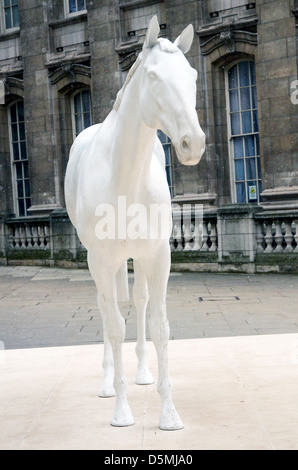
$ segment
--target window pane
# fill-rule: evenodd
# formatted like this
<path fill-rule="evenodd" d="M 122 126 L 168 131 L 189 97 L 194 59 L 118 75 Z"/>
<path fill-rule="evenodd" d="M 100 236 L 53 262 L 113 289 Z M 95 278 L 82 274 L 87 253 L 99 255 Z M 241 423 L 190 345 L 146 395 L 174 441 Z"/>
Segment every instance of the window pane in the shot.
<path fill-rule="evenodd" d="M 26 142 L 21 142 L 20 145 L 21 154 L 21 158 L 22 160 L 26 160 L 27 158 L 27 153 Z"/>
<path fill-rule="evenodd" d="M 257 95 L 256 88 L 254 85 L 251 90 L 252 90 L 252 108 L 255 109 L 257 108 Z"/>
<path fill-rule="evenodd" d="M 11 122 L 13 123 L 17 122 L 16 107 L 16 105 L 12 105 L 14 106 L 11 106 L 10 110 Z"/>
<path fill-rule="evenodd" d="M 10 8 L 6 8 L 8 9 L 5 9 L 5 21 L 6 29 L 8 29 L 12 28 L 12 23 L 11 12 Z"/>
<path fill-rule="evenodd" d="M 23 178 L 22 167 L 22 163 L 16 163 L 16 175 L 17 179 L 21 179 Z"/>
<path fill-rule="evenodd" d="M 79 94 L 75 95 L 74 100 L 74 105 L 75 113 L 78 114 L 82 113 L 81 97 L 81 93 L 77 93 Z"/>
<path fill-rule="evenodd" d="M 240 119 L 240 113 L 235 113 L 231 115 L 231 131 L 232 135 L 234 135 L 241 134 Z"/>
<path fill-rule="evenodd" d="M 234 158 L 243 158 L 244 155 L 243 150 L 243 138 L 241 137 L 237 137 L 233 139 L 234 154 Z"/>
<path fill-rule="evenodd" d="M 256 202 L 258 198 L 258 192 L 257 185 L 256 181 L 252 182 L 247 183 L 248 193 L 248 198 L 249 202 Z"/>
<path fill-rule="evenodd" d="M 28 198 L 26 200 L 26 212 L 27 212 L 31 205 L 31 200 L 32 199 Z"/>
<path fill-rule="evenodd" d="M 237 88 L 238 86 L 237 66 L 237 64 L 230 69 L 228 73 L 229 79 L 229 88 Z"/>
<path fill-rule="evenodd" d="M 245 179 L 244 162 L 244 160 L 235 160 L 235 177 L 236 181 L 244 181 Z"/>
<path fill-rule="evenodd" d="M 248 158 L 250 159 L 246 159 L 246 163 L 247 179 L 250 180 L 254 179 L 255 180 L 257 176 L 256 173 L 256 162 L 255 158 Z"/>
<path fill-rule="evenodd" d="M 83 111 L 84 112 L 90 112 L 90 95 L 89 91 L 86 90 L 82 92 Z"/>
<path fill-rule="evenodd" d="M 24 176 L 25 179 L 29 179 L 29 169 L 28 162 L 23 162 Z"/>
<path fill-rule="evenodd" d="M 244 203 L 246 202 L 246 198 L 245 183 L 236 183 L 237 202 L 238 203 Z"/>
<path fill-rule="evenodd" d="M 17 142 L 18 140 L 18 126 L 17 124 L 13 124 L 11 125 L 12 137 L 12 142 Z"/>
<path fill-rule="evenodd" d="M 250 85 L 249 80 L 249 62 L 245 61 L 246 62 L 240 62 L 239 65 L 239 71 L 240 83 L 240 87 L 247 86 L 249 86 Z"/>
<path fill-rule="evenodd" d="M 242 133 L 244 134 L 251 133 L 252 131 L 251 113 L 252 112 L 243 112 L 242 114 L 241 112 L 242 118 Z"/>
<path fill-rule="evenodd" d="M 253 111 L 253 118 L 254 132 L 258 133 L 259 132 L 258 119 L 258 113 L 257 111 Z"/>
<path fill-rule="evenodd" d="M 256 84 L 256 75 L 255 62 L 251 61 L 250 63 L 251 79 L 251 84 L 254 85 Z"/>
<path fill-rule="evenodd" d="M 18 27 L 19 25 L 19 21 L 18 6 L 13 6 L 12 9 L 13 21 L 13 25 L 14 27 Z"/>
<path fill-rule="evenodd" d="M 261 176 L 261 161 L 259 156 L 256 160 L 257 160 L 258 177 L 259 180 Z"/>
<path fill-rule="evenodd" d="M 19 102 L 17 105 L 18 111 L 18 118 L 20 122 L 23 122 L 24 120 L 24 106 L 23 102 Z"/>
<path fill-rule="evenodd" d="M 250 89 L 248 88 L 243 88 L 240 90 L 241 102 L 241 110 L 247 110 L 251 109 L 250 96 Z"/>
<path fill-rule="evenodd" d="M 166 135 L 160 130 L 158 130 L 157 133 L 157 135 L 162 144 L 165 143 L 166 143 Z"/>
<path fill-rule="evenodd" d="M 29 180 L 25 180 L 25 197 L 30 198 L 30 185 Z"/>
<path fill-rule="evenodd" d="M 24 122 L 23 122 L 19 124 L 19 137 L 20 141 L 24 141 L 26 137 L 25 136 L 25 126 Z"/>
<path fill-rule="evenodd" d="M 19 199 L 18 201 L 19 215 L 20 217 L 24 217 L 25 215 L 25 208 L 24 201 L 23 199 Z"/>
<path fill-rule="evenodd" d="M 17 186 L 18 198 L 23 198 L 24 196 L 23 180 L 21 180 L 17 182 Z"/>
<path fill-rule="evenodd" d="M 87 127 L 91 126 L 91 117 L 90 113 L 86 113 L 82 116 L 84 116 L 84 129 L 88 128 Z"/>
<path fill-rule="evenodd" d="M 231 90 L 230 93 L 230 108 L 231 112 L 239 111 L 239 98 L 238 89 L 234 90 Z"/>
<path fill-rule="evenodd" d="M 82 115 L 76 115 L 75 118 L 76 135 L 77 135 L 84 130 L 83 129 Z"/>
<path fill-rule="evenodd" d="M 253 134 L 248 136 L 245 136 L 245 154 L 247 157 L 256 155 L 255 148 L 255 142 Z"/>
<path fill-rule="evenodd" d="M 69 0 L 69 12 L 71 13 L 76 12 L 76 0 Z"/>
<path fill-rule="evenodd" d="M 18 160 L 20 159 L 19 156 L 19 145 L 20 144 L 16 143 L 11 144 L 13 145 L 13 154 L 14 160 Z"/>
<path fill-rule="evenodd" d="M 256 137 L 256 155 L 260 155 L 259 140 L 259 136 L 258 134 L 254 137 Z"/>
<path fill-rule="evenodd" d="M 85 9 L 85 0 L 78 0 L 78 10 L 80 11 Z"/>
<path fill-rule="evenodd" d="M 171 151 L 170 144 L 169 146 L 168 144 L 163 146 L 165 154 L 165 162 L 166 166 L 171 166 Z"/>
<path fill-rule="evenodd" d="M 10 5 L 10 0 L 4 0 L 4 5 L 5 7 L 9 7 Z"/>

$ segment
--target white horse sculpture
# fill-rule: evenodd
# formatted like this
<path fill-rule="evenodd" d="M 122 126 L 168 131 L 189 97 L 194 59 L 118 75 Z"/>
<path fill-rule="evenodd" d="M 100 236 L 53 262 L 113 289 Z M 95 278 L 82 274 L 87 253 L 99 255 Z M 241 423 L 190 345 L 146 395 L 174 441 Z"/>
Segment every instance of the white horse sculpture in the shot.
<path fill-rule="evenodd" d="M 205 149 L 205 136 L 199 124 L 196 109 L 196 83 L 197 73 L 183 55 L 190 49 L 193 39 L 193 28 L 190 24 L 173 43 L 166 39 L 158 38 L 160 29 L 156 15 L 150 22 L 142 51 L 129 72 L 124 85 L 118 94 L 113 109 L 102 124 L 94 125 L 83 131 L 76 139 L 72 147 L 65 180 L 65 194 L 68 213 L 82 243 L 87 248 L 89 269 L 98 289 L 98 303 L 104 326 L 104 378 L 99 393 L 100 397 L 116 396 L 116 406 L 111 424 L 115 426 L 128 426 L 135 423 L 126 397 L 126 385 L 122 361 L 122 346 L 125 336 L 125 322 L 118 307 L 118 300 L 128 299 L 127 260 L 133 258 L 135 279 L 133 292 L 138 317 L 138 337 L 136 351 L 138 357 L 137 384 L 154 383 L 146 361 L 145 317 L 147 305 L 150 297 L 150 314 L 148 320 L 151 338 L 156 348 L 158 361 L 158 388 L 161 398 L 160 428 L 166 430 L 181 429 L 183 424 L 173 405 L 167 359 L 167 345 L 169 337 L 169 329 L 166 311 L 166 296 L 170 265 L 170 247 L 171 221 L 166 222 L 166 237 L 159 231 L 157 237 L 131 237 L 127 236 L 105 237 L 98 236 L 97 230 L 98 216 L 102 214 L 98 207 L 113 207 L 116 223 L 125 221 L 125 228 L 132 220 L 133 213 L 122 214 L 119 204 L 119 196 L 125 199 L 128 208 L 136 204 L 143 207 L 148 215 L 151 205 L 166 205 L 170 212 L 171 202 L 164 167 L 164 151 L 156 135 L 159 128 L 171 139 L 180 162 L 186 165 L 194 165 L 199 162 Z M 145 224 L 150 224 L 150 220 L 146 217 Z"/>

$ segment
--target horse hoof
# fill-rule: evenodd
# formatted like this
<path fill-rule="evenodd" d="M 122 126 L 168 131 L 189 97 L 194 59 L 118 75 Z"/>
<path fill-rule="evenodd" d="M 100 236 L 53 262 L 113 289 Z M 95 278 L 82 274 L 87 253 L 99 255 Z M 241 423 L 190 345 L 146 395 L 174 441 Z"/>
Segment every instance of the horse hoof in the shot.
<path fill-rule="evenodd" d="M 108 398 L 115 397 L 116 395 L 116 393 L 114 387 L 103 387 L 99 390 L 98 395 L 98 397 L 103 398 Z"/>
<path fill-rule="evenodd" d="M 131 412 L 129 408 L 125 409 L 127 410 L 116 410 L 115 414 L 111 422 L 111 425 L 115 427 L 125 427 L 134 425 L 135 423 L 134 419 Z"/>
<path fill-rule="evenodd" d="M 154 383 L 154 380 L 150 371 L 148 370 L 139 370 L 136 376 L 136 384 L 141 385 L 149 385 Z"/>
<path fill-rule="evenodd" d="M 167 414 L 162 414 L 160 420 L 160 426 L 159 426 L 161 430 L 169 431 L 180 430 L 184 428 L 183 422 L 181 420 L 178 414 L 175 410 L 173 410 Z"/>

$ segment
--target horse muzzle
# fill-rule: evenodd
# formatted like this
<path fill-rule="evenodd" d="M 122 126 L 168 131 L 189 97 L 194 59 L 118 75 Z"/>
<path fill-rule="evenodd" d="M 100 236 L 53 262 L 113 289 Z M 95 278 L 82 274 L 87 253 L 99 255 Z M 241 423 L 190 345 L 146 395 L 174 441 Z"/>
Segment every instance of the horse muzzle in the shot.
<path fill-rule="evenodd" d="M 188 136 L 190 135 L 185 135 L 180 139 L 180 143 L 177 145 L 174 144 L 179 161 L 184 165 L 192 166 L 197 164 L 200 162 L 201 158 L 205 151 L 205 135 L 202 131 L 198 136 L 194 137 Z"/>

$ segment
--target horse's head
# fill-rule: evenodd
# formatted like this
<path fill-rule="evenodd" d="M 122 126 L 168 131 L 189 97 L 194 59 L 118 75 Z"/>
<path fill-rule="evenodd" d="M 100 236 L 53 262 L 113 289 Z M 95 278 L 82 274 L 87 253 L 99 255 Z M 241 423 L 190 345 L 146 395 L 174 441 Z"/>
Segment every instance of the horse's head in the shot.
<path fill-rule="evenodd" d="M 186 165 L 194 165 L 199 162 L 205 150 L 205 135 L 200 126 L 196 110 L 196 89 L 197 71 L 191 67 L 184 54 L 190 49 L 193 39 L 193 28 L 190 24 L 173 43 L 163 38 L 157 39 L 160 30 L 156 15 L 150 22 L 142 52 L 142 60 L 144 64 L 141 97 L 141 105 L 144 120 L 149 127 L 160 129 L 171 139 L 180 162 Z"/>

